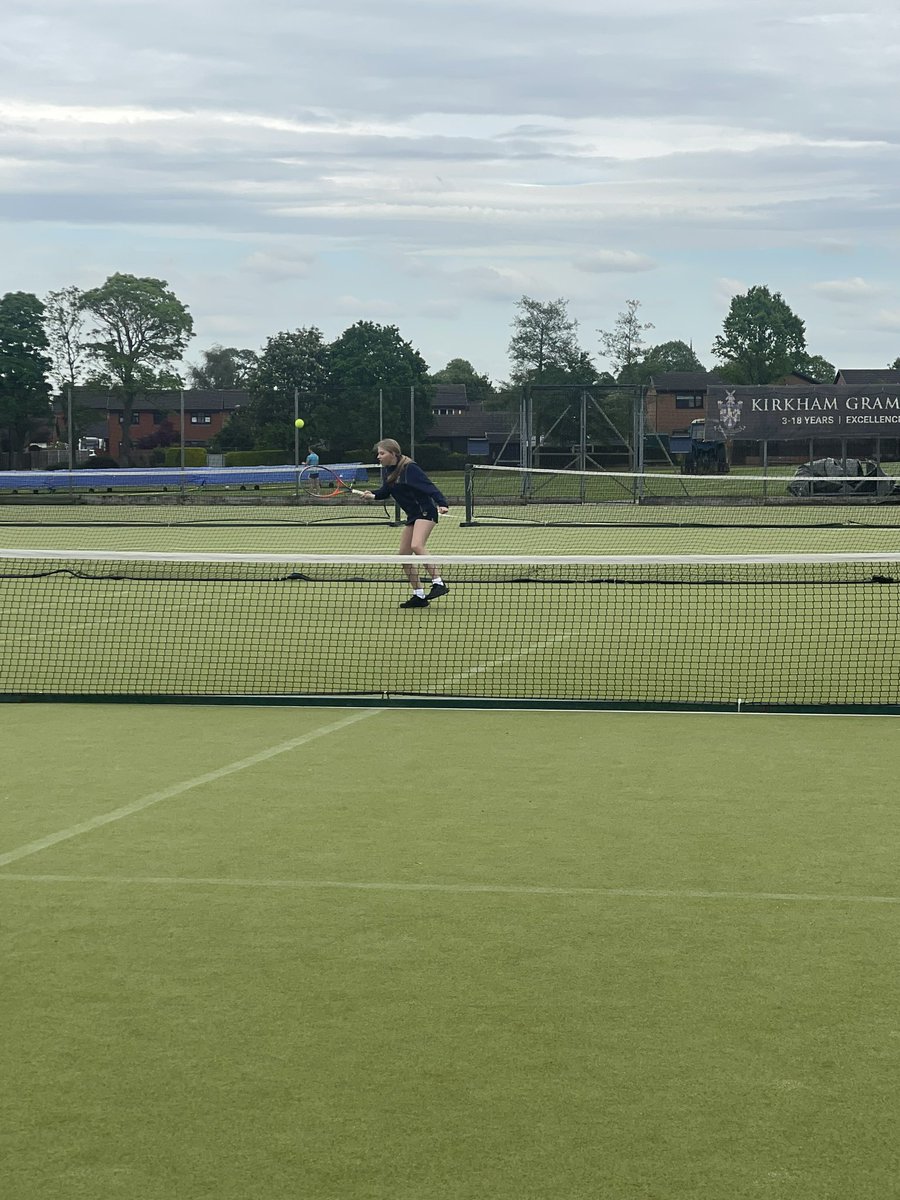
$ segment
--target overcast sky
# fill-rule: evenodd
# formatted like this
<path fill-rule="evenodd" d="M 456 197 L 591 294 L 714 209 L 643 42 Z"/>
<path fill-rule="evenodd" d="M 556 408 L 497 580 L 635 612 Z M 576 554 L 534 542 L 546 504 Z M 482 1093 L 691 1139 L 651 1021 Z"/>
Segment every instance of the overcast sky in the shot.
<path fill-rule="evenodd" d="M 277 331 L 316 324 L 330 340 L 359 318 L 397 325 L 435 370 L 461 356 L 496 380 L 507 377 L 510 326 L 517 298 L 567 299 L 584 347 L 600 365 L 597 329 L 610 330 L 628 299 L 638 299 L 648 341 L 689 340 L 707 368 L 732 296 L 757 283 L 779 292 L 806 324 L 808 348 L 842 368 L 883 367 L 900 354 L 900 173 L 897 84 L 900 79 L 900 17 L 896 0 L 858 0 L 862 10 L 830 0 L 341 0 L 313 4 L 282 0 L 6 0 L 0 56 L 0 292 L 95 286 L 115 271 L 165 278 L 193 313 L 196 333 L 187 361 L 215 342 L 257 349 Z"/>

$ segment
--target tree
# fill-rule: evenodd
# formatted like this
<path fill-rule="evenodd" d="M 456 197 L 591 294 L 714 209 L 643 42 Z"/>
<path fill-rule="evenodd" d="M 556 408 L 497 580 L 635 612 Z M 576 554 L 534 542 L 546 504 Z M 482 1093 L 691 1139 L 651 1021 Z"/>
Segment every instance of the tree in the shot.
<path fill-rule="evenodd" d="M 712 352 L 719 358 L 721 375 L 732 383 L 765 385 L 791 372 L 806 356 L 805 324 L 792 311 L 778 292 L 772 293 L 766 286 L 758 285 L 750 288 L 746 294 L 733 297 L 721 334 L 713 341 Z"/>
<path fill-rule="evenodd" d="M 516 303 L 516 312 L 512 324 L 513 333 L 507 350 L 512 363 L 511 383 L 516 384 L 559 383 L 583 366 L 586 356 L 577 343 L 578 322 L 568 316 L 568 302 L 563 299 L 542 302 L 525 295 Z"/>
<path fill-rule="evenodd" d="M 817 383 L 826 384 L 832 384 L 836 374 L 836 368 L 822 356 L 803 356 L 793 365 L 795 370 L 814 379 Z"/>
<path fill-rule="evenodd" d="M 82 290 L 73 284 L 48 294 L 44 302 L 45 308 L 44 326 L 47 333 L 51 363 L 51 375 L 59 391 L 65 394 L 65 417 L 67 437 L 72 455 L 78 443 L 79 429 L 96 418 L 96 413 L 74 403 L 75 390 L 84 377 L 88 355 L 85 330 L 86 320 Z"/>
<path fill-rule="evenodd" d="M 193 333 L 193 321 L 188 309 L 169 289 L 166 280 L 117 273 L 109 277 L 102 286 L 83 292 L 82 306 L 93 326 L 87 347 L 97 368 L 92 381 L 99 385 L 110 387 L 122 402 L 121 458 L 128 465 L 131 460 L 131 419 L 134 402 L 138 395 L 152 391 L 179 389 L 183 382 L 169 367 L 180 360 Z"/>
<path fill-rule="evenodd" d="M 188 367 L 188 377 L 192 387 L 203 389 L 220 390 L 249 389 L 253 382 L 258 364 L 258 355 L 252 350 L 233 347 L 224 347 L 220 344 L 215 344 L 203 353 L 203 360 L 200 365 Z"/>
<path fill-rule="evenodd" d="M 0 427 L 5 433 L 9 453 L 22 449 L 34 428 L 50 425 L 49 386 L 47 375 L 51 368 L 46 331 L 44 327 L 44 305 L 35 295 L 22 292 L 6 293 L 0 300 Z"/>
<path fill-rule="evenodd" d="M 622 378 L 623 374 L 632 372 L 644 353 L 643 332 L 655 327 L 650 322 L 640 323 L 638 316 L 640 301 L 634 299 L 626 300 L 626 309 L 618 314 L 612 331 L 599 330 L 601 351 L 613 363 L 613 372 L 619 382 L 626 383 L 638 382 L 631 378 Z"/>
<path fill-rule="evenodd" d="M 279 333 L 270 337 L 258 357 L 250 388 L 252 401 L 231 418 L 221 437 L 246 441 L 248 428 L 252 430 L 253 446 L 259 449 L 277 449 L 292 454 L 294 445 L 294 396 L 297 391 L 302 416 L 308 425 L 303 437 L 315 440 L 320 436 L 321 414 L 327 407 L 325 392 L 328 380 L 328 349 L 320 330 L 314 326 Z M 245 448 L 236 444 L 226 448 Z"/>
<path fill-rule="evenodd" d="M 483 404 L 495 395 L 493 384 L 487 376 L 477 373 L 470 361 L 460 358 L 454 358 L 442 369 L 431 374 L 430 378 L 433 383 L 465 384 L 468 401 Z"/>
<path fill-rule="evenodd" d="M 396 326 L 359 321 L 347 329 L 331 344 L 329 352 L 330 374 L 329 392 L 331 421 L 327 438 L 332 448 L 341 452 L 372 445 L 379 435 L 379 392 L 381 396 L 381 413 L 384 436 L 395 438 L 408 450 L 410 441 L 410 397 L 413 388 L 416 440 L 421 441 L 433 419 L 430 399 L 431 393 L 427 364 L 419 352 L 403 337 Z"/>
<path fill-rule="evenodd" d="M 640 363 L 630 370 L 635 376 L 633 382 L 644 385 L 648 384 L 653 376 L 669 372 L 703 372 L 704 368 L 691 346 L 680 340 L 674 340 L 649 347 Z M 632 379 L 622 381 L 632 382 Z"/>
<path fill-rule="evenodd" d="M 49 293 L 44 301 L 44 324 L 47 336 L 52 376 L 60 391 L 76 387 L 80 382 L 85 368 L 87 353 L 85 342 L 85 314 L 82 291 L 74 284 Z"/>

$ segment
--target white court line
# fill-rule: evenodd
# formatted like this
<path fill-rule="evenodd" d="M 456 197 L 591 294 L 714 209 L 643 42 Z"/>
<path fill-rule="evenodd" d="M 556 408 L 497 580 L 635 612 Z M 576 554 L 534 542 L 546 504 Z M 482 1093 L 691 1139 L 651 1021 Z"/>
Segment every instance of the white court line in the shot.
<path fill-rule="evenodd" d="M 369 708 L 352 714 L 342 719 L 223 767 L 142 797 L 128 804 L 37 840 L 0 855 L 0 867 L 40 852 L 54 845 L 92 831 L 206 784 L 253 766 L 384 711 L 378 708 Z"/>
<path fill-rule="evenodd" d="M 326 726 L 239 761 L 163 790 L 138 799 L 111 812 L 103 814 L 0 855 L 0 867 L 6 866 L 62 842 L 112 823 L 197 787 L 250 767 L 305 744 L 321 736 L 337 731 L 386 710 L 378 708 L 367 708 Z M 573 635 L 566 634 L 543 643 L 523 647 L 519 652 L 479 666 L 442 682 L 439 687 L 444 688 L 449 684 L 488 670 L 533 652 L 537 649 Z"/>
<path fill-rule="evenodd" d="M 525 646 L 516 652 L 477 666 L 469 670 L 441 681 L 438 687 L 442 689 L 476 675 L 484 673 L 565 640 L 571 639 L 574 635 L 574 631 L 559 635 L 541 642 Z"/>
<path fill-rule="evenodd" d="M 707 900 L 791 903 L 874 904 L 899 905 L 900 896 L 882 896 L 814 893 L 790 893 L 685 889 L 620 888 L 410 882 L 376 882 L 298 879 L 282 880 L 206 877 L 123 877 L 94 875 L 16 874 L 1 872 L 0 881 L 72 884 L 96 884 L 118 886 L 221 887 L 244 889 L 309 890 L 334 890 L 539 896 L 689 900 Z"/>

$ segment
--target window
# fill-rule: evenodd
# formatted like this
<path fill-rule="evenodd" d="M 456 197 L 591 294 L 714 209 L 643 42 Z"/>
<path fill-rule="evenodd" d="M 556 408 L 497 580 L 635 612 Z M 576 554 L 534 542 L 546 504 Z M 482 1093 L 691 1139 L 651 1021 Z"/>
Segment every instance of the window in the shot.
<path fill-rule="evenodd" d="M 683 393 L 675 395 L 675 405 L 676 409 L 702 409 L 704 406 L 704 399 L 702 393 Z"/>
<path fill-rule="evenodd" d="M 211 423 L 211 414 L 199 412 L 197 413 L 192 413 L 190 419 L 192 424 L 201 424 L 205 425 Z"/>
<path fill-rule="evenodd" d="M 153 411 L 153 423 L 156 425 L 160 425 L 168 419 L 168 413 L 160 411 Z"/>
<path fill-rule="evenodd" d="M 131 426 L 136 426 L 140 424 L 141 414 L 140 412 L 132 411 L 130 421 Z M 124 413 L 119 412 L 117 415 L 120 424 L 124 424 Z"/>

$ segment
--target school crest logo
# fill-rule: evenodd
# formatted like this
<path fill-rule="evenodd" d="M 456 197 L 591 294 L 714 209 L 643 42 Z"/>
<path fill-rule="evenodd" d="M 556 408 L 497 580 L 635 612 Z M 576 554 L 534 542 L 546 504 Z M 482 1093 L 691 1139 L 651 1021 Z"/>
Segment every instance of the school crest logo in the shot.
<path fill-rule="evenodd" d="M 736 399 L 734 392 L 726 389 L 726 398 L 717 402 L 719 421 L 726 434 L 733 434 L 741 428 L 741 422 L 743 402 Z"/>

